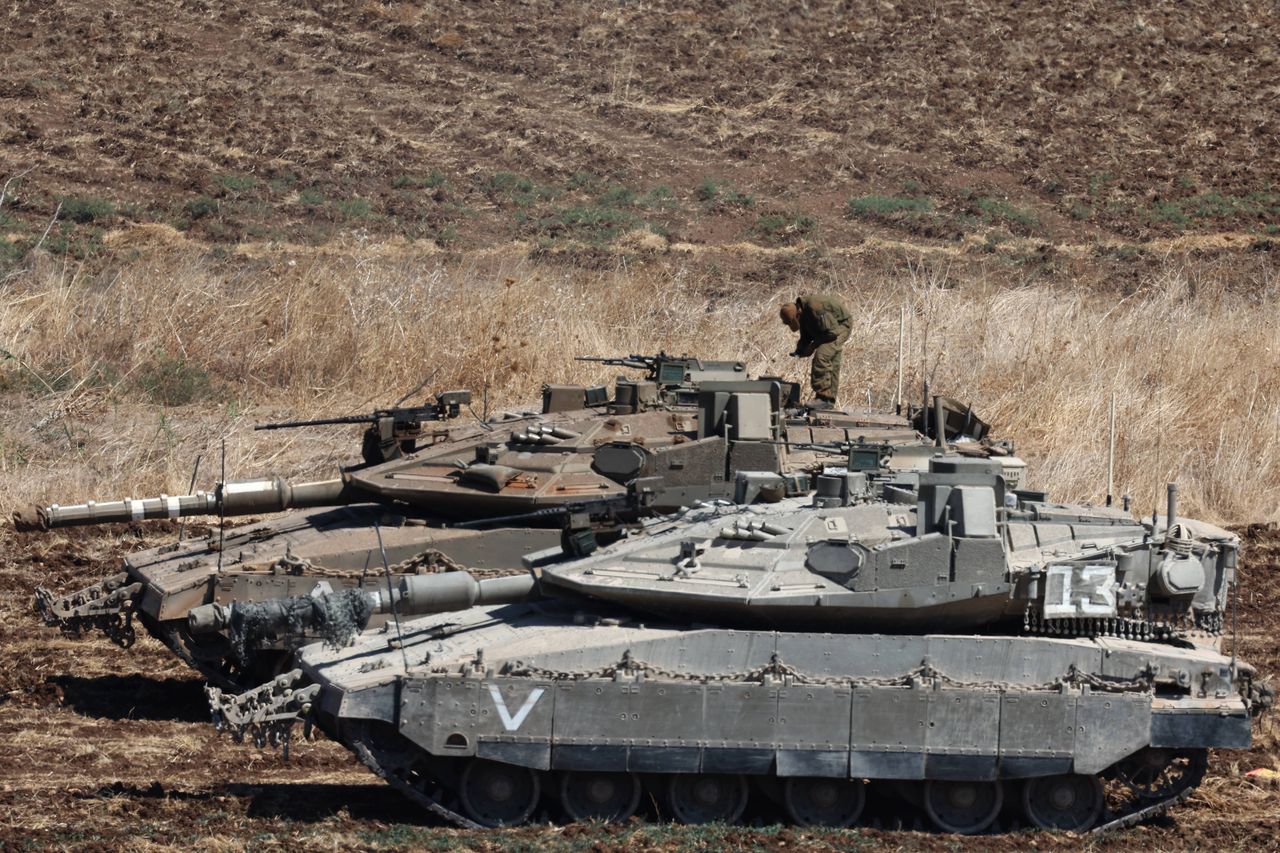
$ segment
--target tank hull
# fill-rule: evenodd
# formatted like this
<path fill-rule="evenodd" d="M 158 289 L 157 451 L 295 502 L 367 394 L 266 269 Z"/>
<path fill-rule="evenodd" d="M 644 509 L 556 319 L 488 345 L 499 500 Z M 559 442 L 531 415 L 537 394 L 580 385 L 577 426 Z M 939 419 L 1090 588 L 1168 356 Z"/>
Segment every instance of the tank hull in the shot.
<path fill-rule="evenodd" d="M 571 777 L 640 778 L 657 792 L 661 817 L 688 820 L 703 814 L 682 792 L 699 780 L 747 779 L 784 792 L 783 805 L 798 823 L 819 815 L 805 795 L 829 781 L 857 787 L 870 782 L 907 786 L 940 828 L 964 832 L 985 830 L 991 822 L 954 804 L 956 792 L 1004 799 L 1029 787 L 1034 791 L 1025 818 L 1035 824 L 1073 819 L 1076 831 L 1119 818 L 1123 806 L 1108 801 L 1060 813 L 1064 786 L 1092 792 L 1095 780 L 1125 776 L 1127 766 L 1154 756 L 1177 756 L 1172 774 L 1188 773 L 1208 748 L 1248 748 L 1251 742 L 1251 709 L 1232 684 L 1231 660 L 1211 651 L 1113 639 L 1061 639 L 951 635 L 837 634 L 646 626 L 603 611 L 543 603 L 474 610 L 404 622 L 399 631 L 365 634 L 352 649 L 337 652 L 313 645 L 302 653 L 303 678 L 316 686 L 311 713 L 316 722 L 386 776 L 388 765 L 416 766 L 414 779 L 389 778 L 465 821 L 486 824 L 517 823 L 545 809 L 543 801 L 506 812 L 489 802 L 476 804 L 476 765 L 490 778 L 532 780 L 544 791 Z M 1159 802 L 1185 796 L 1199 779 L 1183 778 Z M 1157 801 L 1140 789 L 1130 811 L 1151 808 Z"/>
<path fill-rule="evenodd" d="M 132 597 L 130 612 L 154 638 L 160 640 L 214 684 L 227 688 L 249 686 L 286 669 L 294 649 L 313 640 L 306 633 L 282 634 L 254 649 L 244 660 L 237 660 L 224 635 L 192 636 L 187 627 L 188 612 L 201 605 L 258 602 L 325 591 L 387 588 L 389 572 L 393 586 L 407 575 L 445 571 L 463 566 L 480 577 L 522 570 L 521 560 L 531 552 L 559 548 L 559 529 L 510 527 L 488 530 L 451 529 L 422 519 L 390 513 L 378 504 L 293 512 L 229 530 L 219 546 L 219 539 L 198 539 L 126 555 L 120 582 L 139 587 Z M 385 548 L 390 572 L 385 569 L 378 537 Z M 376 628 L 387 617 L 375 614 L 371 625 Z"/>

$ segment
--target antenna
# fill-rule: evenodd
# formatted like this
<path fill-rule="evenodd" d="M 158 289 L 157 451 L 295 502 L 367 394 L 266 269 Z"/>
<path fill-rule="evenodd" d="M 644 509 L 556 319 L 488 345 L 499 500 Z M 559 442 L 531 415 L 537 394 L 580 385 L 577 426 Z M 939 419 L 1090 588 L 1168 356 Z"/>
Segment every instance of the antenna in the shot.
<path fill-rule="evenodd" d="M 1113 391 L 1110 401 L 1107 476 L 1106 506 L 1111 508 L 1113 501 L 1115 438 L 1116 410 L 1116 396 Z"/>
<path fill-rule="evenodd" d="M 398 407 L 429 384 L 440 370 L 436 368 L 416 386 L 405 394 L 393 404 L 393 407 Z"/>
<path fill-rule="evenodd" d="M 900 306 L 898 337 L 897 368 L 897 378 L 894 402 L 896 414 L 901 414 L 902 402 L 904 367 L 904 353 L 906 310 L 905 304 Z"/>
<path fill-rule="evenodd" d="M 220 492 L 219 497 L 219 543 L 217 571 L 220 573 L 222 569 L 225 534 L 226 474 L 226 443 L 224 435 L 221 441 L 221 478 L 219 488 Z"/>
<path fill-rule="evenodd" d="M 1231 645 L 1232 649 L 1231 666 L 1233 680 L 1237 671 L 1237 611 L 1238 589 L 1238 556 L 1231 569 Z"/>
<path fill-rule="evenodd" d="M 390 601 L 397 634 L 397 641 L 402 655 L 402 659 L 406 676 L 407 676 L 409 668 L 406 651 L 405 651 L 398 612 L 398 603 L 393 591 L 389 564 L 381 533 L 379 520 L 374 518 L 374 528 L 385 573 L 389 601 Z"/>
<path fill-rule="evenodd" d="M 193 469 L 193 471 L 187 493 L 194 494 L 195 487 L 202 458 L 202 454 L 198 454 Z M 186 523 L 186 518 L 185 516 L 180 524 L 179 536 L 178 539 L 179 544 L 183 542 Z"/>

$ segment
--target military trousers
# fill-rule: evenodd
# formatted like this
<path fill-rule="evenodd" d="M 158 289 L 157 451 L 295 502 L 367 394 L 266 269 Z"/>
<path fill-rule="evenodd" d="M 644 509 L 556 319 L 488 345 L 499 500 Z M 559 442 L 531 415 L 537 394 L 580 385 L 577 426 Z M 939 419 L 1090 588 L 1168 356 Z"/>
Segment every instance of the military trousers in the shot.
<path fill-rule="evenodd" d="M 842 350 L 850 335 L 851 329 L 845 328 L 835 337 L 819 343 L 813 352 L 811 367 L 811 384 L 815 396 L 834 403 L 837 398 L 842 357 Z"/>

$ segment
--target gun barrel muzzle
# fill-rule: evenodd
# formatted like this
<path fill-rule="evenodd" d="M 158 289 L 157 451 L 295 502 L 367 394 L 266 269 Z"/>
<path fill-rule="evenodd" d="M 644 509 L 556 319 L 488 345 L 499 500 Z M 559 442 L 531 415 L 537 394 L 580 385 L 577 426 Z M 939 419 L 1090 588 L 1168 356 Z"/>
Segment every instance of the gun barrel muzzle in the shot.
<path fill-rule="evenodd" d="M 63 505 L 55 504 L 15 513 L 14 522 L 18 530 L 43 530 L 73 526 L 222 514 L 230 516 L 277 512 L 293 508 L 346 505 L 354 499 L 346 483 L 340 479 L 293 485 L 279 478 L 221 482 L 214 491 L 177 496 L 161 495 L 157 497 Z"/>

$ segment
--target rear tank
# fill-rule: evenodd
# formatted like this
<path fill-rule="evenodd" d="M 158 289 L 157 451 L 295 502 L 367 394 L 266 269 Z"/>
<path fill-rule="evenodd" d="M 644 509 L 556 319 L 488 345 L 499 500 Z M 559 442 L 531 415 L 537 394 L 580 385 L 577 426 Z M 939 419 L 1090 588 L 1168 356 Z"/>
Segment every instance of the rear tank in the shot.
<path fill-rule="evenodd" d="M 647 371 L 643 379 L 619 378 L 611 398 L 604 387 L 545 386 L 541 413 L 504 414 L 486 421 L 463 419 L 470 394 L 446 391 L 429 406 L 379 411 L 366 416 L 264 425 L 272 429 L 331 423 L 368 423 L 361 443 L 366 462 L 340 470 L 332 480 L 303 484 L 270 477 L 220 483 L 211 491 L 188 495 L 40 507 L 17 515 L 19 528 L 46 530 L 75 525 L 196 516 L 230 517 L 285 514 L 125 556 L 119 573 L 65 596 L 38 589 L 37 606 L 46 623 L 72 635 L 98 628 L 125 648 L 135 640 L 134 619 L 215 684 L 248 686 L 285 669 L 304 635 L 261 635 L 237 654 L 225 634 L 193 635 L 188 629 L 188 612 L 203 605 L 261 601 L 322 591 L 366 589 L 410 576 L 460 568 L 483 574 L 519 570 L 526 553 L 578 553 L 608 539 L 641 514 L 713 499 L 752 501 L 763 486 L 755 481 L 739 486 L 736 473 L 798 474 L 779 488 L 798 492 L 831 451 L 859 442 L 898 450 L 891 464 L 917 470 L 937 450 L 910 425 L 911 416 L 860 409 L 816 413 L 794 408 L 795 387 L 774 379 L 748 380 L 743 364 L 659 355 L 608 361 Z M 988 427 L 970 412 L 956 408 L 934 416 L 944 438 L 963 439 L 966 451 L 999 458 L 1010 476 L 1020 475 L 1023 465 L 1004 445 L 984 441 Z M 565 525 L 575 526 L 573 539 L 563 535 Z"/>
<path fill-rule="evenodd" d="M 820 476 L 816 495 L 749 507 L 708 507 L 646 522 L 645 534 L 513 579 L 421 578 L 367 597 L 358 609 L 399 614 L 380 629 L 300 650 L 300 668 L 239 697 L 209 691 L 216 719 L 236 733 L 280 742 L 297 719 L 319 726 L 410 799 L 461 825 L 504 826 L 541 818 L 625 820 L 646 804 L 661 818 L 690 823 L 739 821 L 758 808 L 780 810 L 800 825 L 848 826 L 886 810 L 920 815 L 944 832 L 975 833 L 1013 824 L 1082 832 L 1138 822 L 1184 800 L 1202 779 L 1210 748 L 1249 748 L 1252 719 L 1271 703 L 1271 692 L 1250 666 L 1219 650 L 1222 617 L 1234 579 L 1238 540 L 1212 525 L 1177 518 L 1173 499 L 1165 522 L 1143 522 L 1119 510 L 1050 503 L 1043 494 L 1011 489 L 992 462 L 946 457 L 918 475 L 858 471 Z"/>

